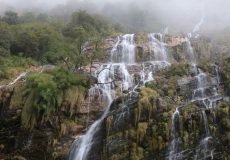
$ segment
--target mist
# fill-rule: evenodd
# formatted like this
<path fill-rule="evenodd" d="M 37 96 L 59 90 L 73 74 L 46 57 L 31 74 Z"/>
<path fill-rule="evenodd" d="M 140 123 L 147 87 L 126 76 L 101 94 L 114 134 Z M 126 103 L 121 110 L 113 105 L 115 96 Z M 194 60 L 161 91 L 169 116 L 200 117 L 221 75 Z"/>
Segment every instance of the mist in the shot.
<path fill-rule="evenodd" d="M 34 1 L 26 0 L 0 0 L 0 13 L 3 14 L 7 10 L 12 10 L 20 13 L 29 11 L 38 12 L 44 12 L 54 17 L 69 17 L 75 11 L 79 9 L 84 9 L 91 13 L 98 13 L 110 17 L 114 21 L 122 24 L 128 28 L 129 32 L 162 32 L 167 26 L 170 33 L 183 33 L 185 34 L 193 31 L 196 32 L 205 32 L 224 28 L 230 25 L 230 9 L 229 11 L 230 4 L 230 0 L 223 0 L 219 1 L 215 0 L 154 0 L 146 0 L 142 1 L 138 0 L 67 0 L 32 0 Z M 65 19 L 67 22 L 69 19 Z"/>

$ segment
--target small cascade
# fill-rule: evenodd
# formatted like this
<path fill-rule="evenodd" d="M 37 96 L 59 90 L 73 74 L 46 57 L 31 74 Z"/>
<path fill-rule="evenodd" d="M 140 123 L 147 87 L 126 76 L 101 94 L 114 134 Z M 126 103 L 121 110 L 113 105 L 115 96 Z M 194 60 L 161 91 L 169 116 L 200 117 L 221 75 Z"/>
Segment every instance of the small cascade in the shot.
<path fill-rule="evenodd" d="M 209 143 L 211 143 L 212 137 L 205 137 L 200 143 L 196 150 L 196 153 L 194 157 L 194 160 L 201 160 L 199 159 L 208 160 L 213 160 L 214 151 L 215 150 L 211 149 L 210 150 Z"/>
<path fill-rule="evenodd" d="M 91 90 L 98 89 L 102 91 L 102 97 L 107 99 L 107 105 L 106 109 L 100 119 L 96 121 L 92 124 L 87 132 L 84 136 L 82 136 L 75 140 L 71 148 L 69 156 L 69 160 L 83 160 L 88 159 L 88 155 L 92 146 L 94 142 L 94 138 L 99 131 L 100 131 L 100 127 L 103 120 L 107 115 L 109 111 L 110 106 L 112 102 L 112 98 L 110 90 L 106 90 L 104 89 L 108 89 L 108 84 L 104 84 L 104 88 L 99 88 L 96 84 L 96 86 L 90 89 Z M 95 95 L 89 95 L 90 97 Z M 94 93 L 94 91 L 90 92 L 93 93 Z"/>
<path fill-rule="evenodd" d="M 219 87 L 220 82 L 219 71 L 219 66 L 215 64 L 212 64 L 212 65 L 214 68 L 216 73 L 217 87 L 218 89 Z"/>
<path fill-rule="evenodd" d="M 170 33 L 167 31 L 169 30 L 169 26 L 167 26 L 164 30 L 163 32 L 165 35 Z"/>
<path fill-rule="evenodd" d="M 134 38 L 134 34 L 127 34 L 119 37 L 116 43 L 111 51 L 111 62 L 120 62 L 118 63 L 101 64 L 93 75 L 97 78 L 97 84 L 89 90 L 90 104 L 92 103 L 95 92 L 100 93 L 103 100 L 107 102 L 106 104 L 106 108 L 101 118 L 94 122 L 89 128 L 85 135 L 80 137 L 75 140 L 71 148 L 69 155 L 69 160 L 84 160 L 89 159 L 90 155 L 89 155 L 92 147 L 94 143 L 95 139 L 100 132 L 101 126 L 104 119 L 109 113 L 109 109 L 113 99 L 117 98 L 115 94 L 116 93 L 115 88 L 115 79 L 120 81 L 121 95 L 125 89 L 127 90 L 131 87 L 133 87 L 133 77 L 129 73 L 125 64 L 126 63 L 131 64 L 135 63 L 135 53 Z M 120 59 L 119 53 L 123 54 Z M 124 98 L 128 99 L 129 94 Z M 90 106 L 88 106 L 88 111 L 90 111 Z M 122 46 L 119 51 L 119 45 Z M 119 83 L 116 84 L 119 85 Z"/>
<path fill-rule="evenodd" d="M 205 94 L 204 92 L 209 88 L 206 87 L 209 87 L 209 84 L 207 80 L 207 75 L 204 73 L 199 69 L 197 69 L 198 71 L 198 75 L 195 76 L 196 81 L 196 85 L 197 87 L 193 92 L 193 100 L 200 100 L 204 98 L 205 97 L 204 93 Z"/>
<path fill-rule="evenodd" d="M 187 49 L 187 53 L 189 58 L 189 60 L 191 64 L 195 64 L 195 58 L 192 46 L 191 47 L 191 43 L 190 40 L 186 37 L 185 37 Z"/>
<path fill-rule="evenodd" d="M 194 27 L 192 32 L 194 33 L 200 30 L 200 26 L 203 24 L 205 16 L 204 11 L 204 2 L 201 7 L 202 13 L 202 15 L 201 19 L 198 24 L 194 25 L 196 26 Z"/>
<path fill-rule="evenodd" d="M 210 160 L 214 159 L 216 142 L 212 136 L 213 132 L 209 127 L 216 124 L 216 117 L 215 113 L 210 112 L 209 108 L 215 108 L 219 101 L 223 100 L 223 95 L 217 92 L 220 86 L 219 68 L 216 64 L 212 64 L 214 76 L 209 78 L 209 74 L 204 73 L 201 69 L 196 66 L 195 62 L 195 58 L 191 44 L 188 38 L 186 38 L 187 50 L 188 55 L 192 66 L 191 72 L 193 76 L 191 83 L 193 88 L 191 95 L 192 96 L 191 100 L 185 103 L 173 113 L 172 118 L 171 136 L 171 140 L 170 144 L 168 148 L 167 160 L 179 160 L 186 159 L 187 155 L 193 156 L 193 160 Z M 199 113 L 199 116 L 202 117 L 203 128 L 204 128 L 203 132 L 201 131 L 202 136 L 198 144 L 195 148 L 195 150 L 188 150 L 184 147 L 187 145 L 191 145 L 187 143 L 189 142 L 184 141 L 184 135 L 179 135 L 189 130 L 184 131 L 179 129 L 180 125 L 178 121 L 176 124 L 176 116 L 180 114 L 178 110 L 186 106 L 191 105 L 197 106 L 197 112 L 192 113 L 191 115 L 186 118 L 186 125 L 190 126 L 190 129 L 188 139 L 194 138 L 194 130 L 193 128 L 196 124 L 193 123 L 193 118 L 195 114 Z M 213 122 L 210 122 L 208 116 L 213 116 Z M 176 128 L 180 132 L 175 132 Z"/>
<path fill-rule="evenodd" d="M 202 115 L 205 128 L 205 137 L 209 136 L 210 134 L 208 126 L 208 122 L 207 117 L 205 111 L 202 111 Z"/>
<path fill-rule="evenodd" d="M 170 144 L 168 148 L 168 158 L 167 156 L 166 160 L 182 160 L 183 158 L 183 144 L 181 136 L 180 121 L 180 113 L 177 107 L 176 110 L 173 114 L 172 117 L 172 124 L 170 136 L 171 140 Z"/>
<path fill-rule="evenodd" d="M 196 81 L 196 89 L 194 89 L 191 102 L 198 101 L 202 102 L 204 105 L 206 109 L 211 108 L 215 108 L 217 102 L 223 97 L 217 93 L 217 91 L 216 87 L 212 87 L 208 81 L 207 79 L 207 75 L 203 72 L 202 71 L 202 70 L 198 68 L 194 65 L 195 70 L 197 70 L 196 76 L 194 77 Z M 217 86 L 219 86 L 219 81 L 217 77 Z M 218 77 L 218 73 L 217 71 L 217 75 Z M 215 69 L 216 71 L 216 68 Z"/>
<path fill-rule="evenodd" d="M 188 37 L 191 38 L 192 37 L 194 33 L 198 32 L 200 30 L 200 26 L 203 24 L 205 16 L 204 5 L 204 4 L 203 2 L 201 6 L 202 16 L 200 20 L 195 26 L 192 31 L 192 33 L 188 33 Z M 198 38 L 199 36 L 199 34 L 197 34 L 196 33 L 195 38 Z"/>
<path fill-rule="evenodd" d="M 134 89 L 139 86 L 140 86 L 144 87 L 147 82 L 154 80 L 152 71 L 150 71 L 155 69 L 153 68 L 151 68 L 145 69 L 145 63 L 142 64 L 142 69 L 139 74 L 140 76 L 140 80 L 139 84 L 136 84 L 138 85 L 134 87 Z"/>
<path fill-rule="evenodd" d="M 111 52 L 111 62 L 120 62 L 128 64 L 134 64 L 135 62 L 135 47 L 134 38 L 134 34 L 126 34 L 122 36 L 119 36 L 117 39 L 117 41 L 113 48 Z"/>
<path fill-rule="evenodd" d="M 93 74 L 97 77 L 98 83 L 99 84 L 97 84 L 89 90 L 89 98 L 91 102 L 96 92 L 99 93 L 103 92 L 100 96 L 102 100 L 106 101 L 106 108 L 103 114 L 100 119 L 94 122 L 84 136 L 82 136 L 75 140 L 71 148 L 71 150 L 69 154 L 69 160 L 83 160 L 88 159 L 89 153 L 94 142 L 94 138 L 98 133 L 100 131 L 100 127 L 103 120 L 107 115 L 109 111 L 110 105 L 111 105 L 114 93 L 113 87 L 114 71 L 114 67 L 112 64 L 102 65 L 98 68 L 98 70 Z M 90 102 L 89 106 L 92 103 Z"/>
<path fill-rule="evenodd" d="M 154 58 L 155 61 L 168 61 L 168 57 L 165 46 L 163 35 L 159 33 L 151 33 L 147 35 L 149 36 L 148 37 L 151 48 L 151 52 L 153 52 L 154 56 L 155 57 L 149 57 L 151 58 L 152 61 L 153 59 Z"/>
<path fill-rule="evenodd" d="M 7 84 L 3 85 L 0 86 L 0 88 L 8 87 L 9 86 L 14 84 L 19 80 L 23 78 L 27 75 L 27 72 L 24 72 L 22 73 L 15 79 L 11 82 Z"/>

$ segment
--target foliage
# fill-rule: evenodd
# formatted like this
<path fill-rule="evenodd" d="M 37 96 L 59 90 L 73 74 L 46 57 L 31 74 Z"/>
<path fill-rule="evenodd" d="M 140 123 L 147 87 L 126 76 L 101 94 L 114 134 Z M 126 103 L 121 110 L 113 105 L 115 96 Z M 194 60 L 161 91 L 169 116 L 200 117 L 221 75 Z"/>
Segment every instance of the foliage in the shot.
<path fill-rule="evenodd" d="M 29 68 L 29 67 L 38 65 L 38 63 L 32 59 L 30 58 L 26 58 L 14 56 L 8 56 L 10 57 L 0 58 L 0 81 L 2 81 L 4 79 L 10 79 L 17 76 L 22 72 Z"/>
<path fill-rule="evenodd" d="M 0 38 L 1 36 L 0 43 L 0 57 L 3 57 L 9 55 L 9 51 L 11 44 L 11 43 L 13 39 L 13 34 L 11 28 L 7 23 L 1 22 L 0 23 Z"/>
<path fill-rule="evenodd" d="M 223 83 L 225 87 L 225 89 L 228 95 L 230 95 L 230 57 L 227 57 L 223 62 L 221 71 L 221 75 Z"/>
<path fill-rule="evenodd" d="M 18 22 L 18 16 L 16 12 L 8 11 L 6 11 L 2 19 L 2 20 L 10 25 L 14 25 L 18 24 L 19 20 Z"/>
<path fill-rule="evenodd" d="M 25 100 L 25 103 L 22 112 L 22 125 L 27 128 L 32 128 L 40 123 L 46 122 L 50 117 L 54 113 L 60 114 L 60 110 L 61 104 L 63 100 L 69 100 L 71 104 L 71 109 L 73 109 L 75 105 L 80 103 L 86 90 L 88 83 L 88 78 L 81 75 L 77 75 L 62 68 L 59 69 L 51 70 L 39 74 L 35 73 L 30 75 L 24 88 L 23 96 Z"/>

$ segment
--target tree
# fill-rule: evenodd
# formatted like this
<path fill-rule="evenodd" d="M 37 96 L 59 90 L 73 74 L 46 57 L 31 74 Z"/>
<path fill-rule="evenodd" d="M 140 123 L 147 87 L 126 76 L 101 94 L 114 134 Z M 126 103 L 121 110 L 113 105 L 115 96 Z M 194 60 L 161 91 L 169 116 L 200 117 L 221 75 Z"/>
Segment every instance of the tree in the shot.
<path fill-rule="evenodd" d="M 0 56 L 5 56 L 10 54 L 10 48 L 13 37 L 13 34 L 11 28 L 7 23 L 1 22 L 0 23 L 0 38 L 1 36 L 0 41 Z"/>
<path fill-rule="evenodd" d="M 30 12 L 28 12 L 24 13 L 20 18 L 19 16 L 19 21 L 20 23 L 24 23 L 31 22 L 35 20 L 35 16 L 34 13 Z"/>
<path fill-rule="evenodd" d="M 71 31 L 72 36 L 75 40 L 77 47 L 78 51 L 77 51 L 79 55 L 81 54 L 83 49 L 84 49 L 84 45 L 89 37 L 89 36 L 86 30 L 81 26 L 76 26 L 72 28 Z"/>
<path fill-rule="evenodd" d="M 49 18 L 47 14 L 40 13 L 36 18 L 37 21 L 44 22 L 48 22 L 48 18 Z"/>
<path fill-rule="evenodd" d="M 18 17 L 17 13 L 10 11 L 6 11 L 2 19 L 3 21 L 11 25 L 15 25 L 18 24 Z"/>

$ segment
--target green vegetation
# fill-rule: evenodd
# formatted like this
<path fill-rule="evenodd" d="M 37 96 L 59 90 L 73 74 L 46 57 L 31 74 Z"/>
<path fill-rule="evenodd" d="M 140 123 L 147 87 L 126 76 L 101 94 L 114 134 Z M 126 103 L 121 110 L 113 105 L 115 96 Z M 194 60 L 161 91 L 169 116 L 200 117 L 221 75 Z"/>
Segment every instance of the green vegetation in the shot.
<path fill-rule="evenodd" d="M 41 73 L 35 72 L 28 75 L 26 85 L 22 88 L 23 94 L 14 98 L 18 100 L 21 95 L 23 100 L 22 115 L 22 125 L 26 128 L 32 128 L 47 121 L 53 115 L 61 115 L 62 102 L 66 102 L 69 107 L 69 115 L 71 117 L 75 113 L 83 98 L 90 84 L 90 78 L 83 73 L 82 67 L 88 64 L 92 65 L 94 61 L 102 60 L 106 58 L 105 52 L 103 50 L 103 41 L 105 37 L 122 31 L 122 27 L 119 27 L 106 17 L 96 14 L 90 14 L 83 10 L 79 10 L 73 13 L 69 22 L 65 23 L 61 20 L 56 18 L 52 18 L 45 14 L 41 14 L 37 15 L 31 12 L 27 12 L 19 15 L 15 12 L 9 11 L 2 16 L 0 20 L 0 82 L 3 84 L 11 80 L 17 76 L 22 72 L 29 69 L 30 67 L 35 66 L 31 71 L 37 71 L 36 66 L 47 64 L 55 65 L 59 69 L 47 70 Z M 87 52 L 86 47 L 94 48 Z M 12 104 L 18 104 L 12 101 Z"/>
<path fill-rule="evenodd" d="M 38 74 L 36 73 L 32 74 L 28 77 L 27 82 L 23 90 L 23 96 L 25 100 L 24 106 L 22 110 L 22 124 L 27 128 L 33 128 L 36 124 L 46 122 L 52 114 L 56 112 L 59 116 L 61 111 L 60 107 L 63 100 L 69 101 L 70 105 L 70 111 L 76 110 L 76 109 L 82 100 L 88 86 L 89 78 L 82 76 L 77 75 L 61 68 L 60 69 L 52 70 L 42 73 Z M 71 111 L 71 115 L 73 114 Z"/>

